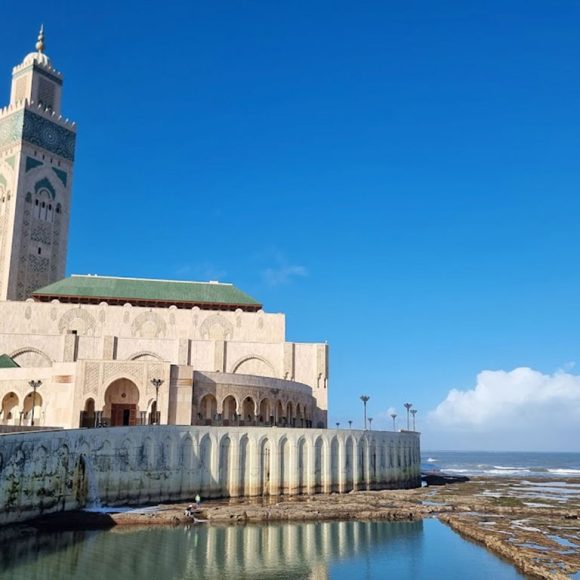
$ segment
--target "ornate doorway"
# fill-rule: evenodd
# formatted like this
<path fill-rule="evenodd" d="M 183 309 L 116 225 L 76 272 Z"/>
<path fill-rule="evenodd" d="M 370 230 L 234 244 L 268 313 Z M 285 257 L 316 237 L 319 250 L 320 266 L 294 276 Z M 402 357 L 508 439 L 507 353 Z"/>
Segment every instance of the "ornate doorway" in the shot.
<path fill-rule="evenodd" d="M 105 393 L 105 405 L 102 418 L 103 422 L 111 426 L 135 426 L 137 422 L 139 398 L 139 390 L 135 384 L 129 379 L 123 378 L 117 380 L 110 384 Z"/>

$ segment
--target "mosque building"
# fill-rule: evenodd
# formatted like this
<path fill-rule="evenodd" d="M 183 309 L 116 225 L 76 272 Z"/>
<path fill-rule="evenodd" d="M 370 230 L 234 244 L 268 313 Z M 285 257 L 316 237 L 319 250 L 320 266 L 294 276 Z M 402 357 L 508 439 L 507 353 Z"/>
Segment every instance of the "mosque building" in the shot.
<path fill-rule="evenodd" d="M 93 276 L 65 276 L 77 126 L 61 115 L 63 77 L 46 54 L 42 28 L 35 49 L 13 71 L 9 105 L 0 111 L 0 430 L 17 430 L 27 426 L 68 428 L 159 424 L 178 425 L 326 428 L 327 424 L 328 352 L 327 344 L 286 342 L 284 314 L 265 312 L 261 303 L 231 284 Z"/>
<path fill-rule="evenodd" d="M 13 69 L 10 103 L 0 111 L 0 525 L 21 522 L 47 513 L 87 507 L 97 500 L 105 505 L 137 505 L 191 499 L 196 492 L 206 497 L 272 496 L 413 487 L 420 486 L 420 437 L 418 431 L 386 431 L 327 428 L 328 345 L 286 342 L 284 314 L 265 312 L 260 302 L 231 284 L 113 277 L 65 275 L 77 127 L 61 115 L 62 74 L 54 68 L 46 53 L 42 28 L 34 51 Z"/>

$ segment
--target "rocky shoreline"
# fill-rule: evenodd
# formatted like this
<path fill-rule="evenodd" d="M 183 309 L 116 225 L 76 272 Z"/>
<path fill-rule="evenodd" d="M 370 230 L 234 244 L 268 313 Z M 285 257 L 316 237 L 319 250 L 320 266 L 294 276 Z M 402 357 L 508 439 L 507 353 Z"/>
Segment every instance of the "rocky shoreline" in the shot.
<path fill-rule="evenodd" d="M 413 520 L 429 517 L 436 517 L 467 539 L 477 542 L 513 564 L 527 575 L 554 580 L 566 579 L 580 573 L 580 478 L 554 481 L 539 479 L 478 478 L 465 483 L 407 490 L 365 491 L 340 494 L 237 500 L 216 500 L 205 502 L 194 515 L 212 525 L 240 525 L 252 523 L 340 520 Z M 184 514 L 187 504 L 179 503 L 133 509 L 118 513 L 69 512 L 45 517 L 20 529 L 19 534 L 29 530 L 105 528 L 119 526 L 193 525 L 195 521 Z"/>

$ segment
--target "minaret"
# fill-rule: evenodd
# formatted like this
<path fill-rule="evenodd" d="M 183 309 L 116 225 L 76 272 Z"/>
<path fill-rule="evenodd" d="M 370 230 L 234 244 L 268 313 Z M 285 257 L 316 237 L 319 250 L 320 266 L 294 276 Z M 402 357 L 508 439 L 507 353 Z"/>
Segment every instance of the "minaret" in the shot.
<path fill-rule="evenodd" d="M 63 75 L 51 66 L 51 62 L 45 53 L 44 30 L 41 26 L 35 52 L 28 54 L 22 63 L 13 69 L 10 104 L 0 111 L 0 300 L 24 300 L 35 290 L 63 278 L 65 274 L 72 175 L 77 127 L 60 115 Z"/>

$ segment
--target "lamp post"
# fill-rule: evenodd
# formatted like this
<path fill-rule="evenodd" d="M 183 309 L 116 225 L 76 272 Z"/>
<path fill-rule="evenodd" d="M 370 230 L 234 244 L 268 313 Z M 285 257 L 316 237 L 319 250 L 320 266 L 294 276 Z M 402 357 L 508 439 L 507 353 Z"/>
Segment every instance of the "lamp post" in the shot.
<path fill-rule="evenodd" d="M 34 411 L 36 399 L 36 390 L 42 385 L 42 381 L 40 380 L 32 380 L 28 382 L 30 386 L 33 390 L 32 412 L 31 421 L 31 426 L 34 426 Z"/>
<path fill-rule="evenodd" d="M 350 420 L 348 421 L 349 427 L 351 430 L 352 428 L 352 420 Z"/>
<path fill-rule="evenodd" d="M 393 421 L 393 431 L 396 431 L 396 420 L 397 414 L 395 413 L 390 414 L 390 415 Z"/>
<path fill-rule="evenodd" d="M 412 416 L 413 430 L 414 431 L 416 431 L 416 421 L 415 417 L 417 412 L 417 409 L 412 409 L 410 412 Z"/>
<path fill-rule="evenodd" d="M 369 396 L 365 395 L 364 395 L 359 398 L 363 401 L 364 409 L 364 428 L 366 431 L 367 427 L 367 418 L 366 413 L 367 403 L 370 398 Z"/>
<path fill-rule="evenodd" d="M 369 430 L 372 430 L 372 422 L 373 418 L 369 417 L 368 419 L 369 425 Z"/>
<path fill-rule="evenodd" d="M 407 414 L 407 430 L 410 430 L 410 415 L 409 415 L 412 404 L 410 403 L 405 403 L 404 406 L 406 408 Z"/>
<path fill-rule="evenodd" d="M 159 389 L 162 385 L 164 382 L 164 380 L 156 378 L 152 378 L 154 379 L 151 379 L 151 384 L 155 387 L 156 391 L 155 406 L 155 424 L 159 424 L 158 417 L 159 417 L 158 404 L 158 397 Z"/>
<path fill-rule="evenodd" d="M 336 422 L 337 431 L 339 429 L 340 423 L 341 422 Z"/>

